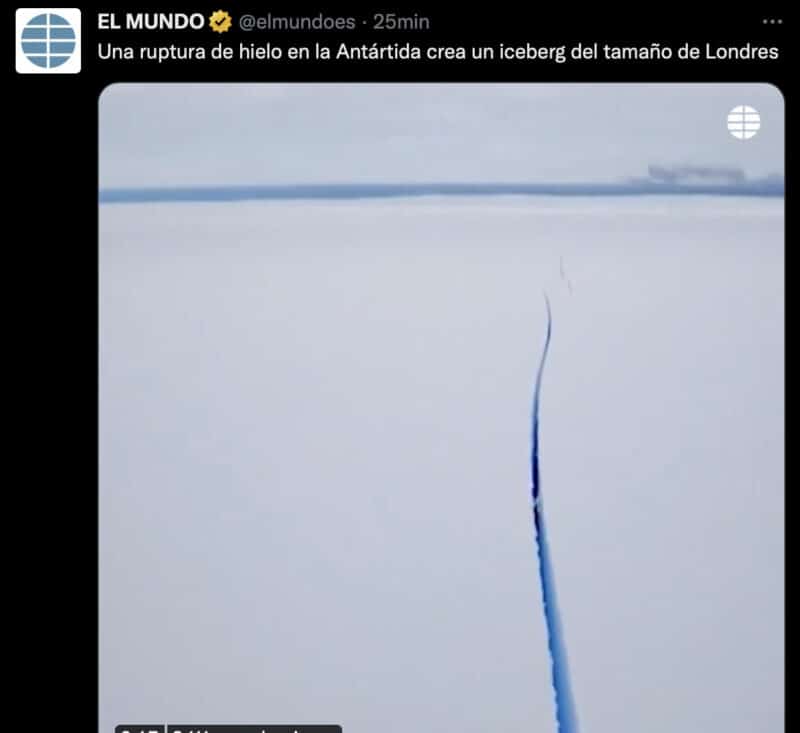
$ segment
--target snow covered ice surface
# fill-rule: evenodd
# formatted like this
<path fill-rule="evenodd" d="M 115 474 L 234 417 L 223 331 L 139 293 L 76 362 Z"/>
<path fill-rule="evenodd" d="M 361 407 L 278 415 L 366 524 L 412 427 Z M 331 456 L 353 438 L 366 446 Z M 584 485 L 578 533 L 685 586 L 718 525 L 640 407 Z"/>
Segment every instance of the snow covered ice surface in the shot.
<path fill-rule="evenodd" d="M 346 733 L 459 733 L 555 731 L 553 699 L 532 532 L 528 467 L 531 389 L 545 328 L 544 290 L 553 304 L 553 338 L 543 385 L 540 434 L 542 491 L 580 726 L 584 732 L 741 733 L 779 729 L 783 721 L 784 200 L 687 197 L 560 199 L 504 198 L 109 205 L 100 207 L 100 730 L 133 720 L 263 723 L 340 723 Z"/>

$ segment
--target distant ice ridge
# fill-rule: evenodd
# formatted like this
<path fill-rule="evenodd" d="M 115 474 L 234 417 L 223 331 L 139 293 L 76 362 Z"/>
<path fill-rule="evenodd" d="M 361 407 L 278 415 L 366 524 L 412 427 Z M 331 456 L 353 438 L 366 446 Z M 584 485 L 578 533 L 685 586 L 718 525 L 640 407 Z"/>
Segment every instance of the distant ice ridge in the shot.
<path fill-rule="evenodd" d="M 332 183 L 223 186 L 194 186 L 102 189 L 99 193 L 99 203 L 192 202 L 255 200 L 333 200 L 414 197 L 439 195 L 452 196 L 500 196 L 504 195 L 574 197 L 664 195 L 704 195 L 727 196 L 780 197 L 784 195 L 783 177 L 777 175 L 756 179 L 748 179 L 735 170 L 695 168 L 666 169 L 653 165 L 649 177 L 636 178 L 621 182 L 591 183 L 376 183 Z"/>

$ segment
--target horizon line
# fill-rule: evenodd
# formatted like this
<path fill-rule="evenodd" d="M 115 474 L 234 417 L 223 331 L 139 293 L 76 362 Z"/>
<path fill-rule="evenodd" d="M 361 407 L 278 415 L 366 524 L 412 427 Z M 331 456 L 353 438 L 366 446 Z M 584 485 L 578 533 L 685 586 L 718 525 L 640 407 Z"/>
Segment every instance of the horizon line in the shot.
<path fill-rule="evenodd" d="M 325 199 L 333 200 L 412 197 L 439 195 L 464 196 L 499 195 L 544 196 L 589 196 L 696 195 L 766 197 L 773 198 L 785 196 L 785 184 L 783 178 L 770 177 L 731 183 L 682 183 L 642 180 L 602 183 L 585 182 L 571 183 L 535 183 L 513 182 L 483 183 L 426 182 L 422 183 L 315 183 L 193 185 L 150 187 L 111 187 L 98 189 L 98 203 L 199 202 L 222 202 L 269 199 L 282 200 Z"/>

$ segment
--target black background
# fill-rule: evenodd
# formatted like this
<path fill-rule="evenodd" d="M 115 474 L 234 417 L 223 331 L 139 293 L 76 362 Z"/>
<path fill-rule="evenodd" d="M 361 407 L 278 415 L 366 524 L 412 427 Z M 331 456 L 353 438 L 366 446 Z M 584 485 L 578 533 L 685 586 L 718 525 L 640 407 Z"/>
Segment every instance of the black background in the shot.
<path fill-rule="evenodd" d="M 31 702 L 10 701 L 33 726 L 53 716 L 62 721 L 53 731 L 97 731 L 97 330 L 97 140 L 98 94 L 115 81 L 268 81 L 641 82 L 770 82 L 784 93 L 788 120 L 794 103 L 788 88 L 789 20 L 784 15 L 729 5 L 710 18 L 699 16 L 697 8 L 681 10 L 669 5 L 640 5 L 634 10 L 613 12 L 607 7 L 591 15 L 573 5 L 563 7 L 559 17 L 532 6 L 524 11 L 491 3 L 468 10 L 465 3 L 450 12 L 387 5 L 371 7 L 367 12 L 302 4 L 260 5 L 222 2 L 215 6 L 191 5 L 116 8 L 117 12 L 201 12 L 206 16 L 220 7 L 234 15 L 234 26 L 229 33 L 97 31 L 95 11 L 115 11 L 111 6 L 82 10 L 83 69 L 79 75 L 17 75 L 14 67 L 14 6 L 6 10 L 6 65 L 11 92 L 3 108 L 7 122 L 3 148 L 12 155 L 6 166 L 5 279 L 3 355 L 10 374 L 5 380 L 12 407 L 6 422 L 6 540 L 6 593 L 13 619 L 7 623 L 7 634 L 23 641 L 14 677 Z M 642 46 L 655 42 L 665 44 L 776 45 L 782 50 L 779 61 L 612 63 L 595 62 L 482 64 L 475 62 L 249 62 L 144 64 L 94 61 L 98 41 L 111 41 L 117 45 L 254 43 L 306 44 L 341 41 L 353 44 L 369 41 L 446 45 L 533 43 L 537 46 L 595 42 Z M 432 27 L 430 31 L 366 33 L 359 32 L 245 33 L 235 27 L 240 14 L 369 16 L 378 11 L 428 15 Z M 783 17 L 783 24 L 763 24 L 770 17 Z"/>

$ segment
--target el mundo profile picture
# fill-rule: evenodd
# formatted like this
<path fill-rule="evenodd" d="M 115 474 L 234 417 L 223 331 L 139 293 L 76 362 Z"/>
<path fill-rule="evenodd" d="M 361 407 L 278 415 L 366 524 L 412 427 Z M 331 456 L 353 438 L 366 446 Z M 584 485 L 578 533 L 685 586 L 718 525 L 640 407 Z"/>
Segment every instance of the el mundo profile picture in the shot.
<path fill-rule="evenodd" d="M 81 10 L 74 8 L 21 8 L 16 11 L 16 72 L 23 74 L 75 74 L 81 71 L 81 47 L 80 43 L 81 23 Z"/>

